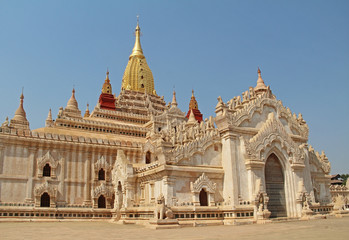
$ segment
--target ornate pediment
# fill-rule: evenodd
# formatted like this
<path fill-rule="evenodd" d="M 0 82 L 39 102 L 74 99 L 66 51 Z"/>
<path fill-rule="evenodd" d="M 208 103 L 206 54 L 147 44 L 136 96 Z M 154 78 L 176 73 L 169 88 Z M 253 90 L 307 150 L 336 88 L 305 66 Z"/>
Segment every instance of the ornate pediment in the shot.
<path fill-rule="evenodd" d="M 98 170 L 102 168 L 105 170 L 109 171 L 111 169 L 111 165 L 109 164 L 104 156 L 101 156 L 95 164 L 95 166 L 94 164 L 96 170 Z"/>
<path fill-rule="evenodd" d="M 331 165 L 327 157 L 323 151 L 322 152 L 320 156 L 319 152 L 315 151 L 312 146 L 309 146 L 309 160 L 310 164 L 315 166 L 317 169 L 321 169 L 325 174 L 329 174 L 331 169 Z"/>
<path fill-rule="evenodd" d="M 111 197 L 113 193 L 113 188 L 108 186 L 103 182 L 103 183 L 100 184 L 102 185 L 97 186 L 92 192 L 93 197 L 96 198 L 100 196 L 100 195 L 104 195 L 106 197 Z"/>
<path fill-rule="evenodd" d="M 195 193 L 201 192 L 200 191 L 204 188 L 207 192 L 211 193 L 214 193 L 216 189 L 216 183 L 215 183 L 209 179 L 207 175 L 204 173 L 194 182 L 195 183 L 191 182 L 191 191 Z"/>
<path fill-rule="evenodd" d="M 49 164 L 52 168 L 57 168 L 58 164 L 59 164 L 59 160 L 53 157 L 50 151 L 46 151 L 48 152 L 43 156 L 37 159 L 37 165 L 39 169 L 43 168 L 48 162 Z"/>
<path fill-rule="evenodd" d="M 294 135 L 298 135 L 306 139 L 308 138 L 309 129 L 301 114 L 297 115 L 291 112 L 291 110 L 283 105 L 282 101 L 276 99 L 274 95 L 268 91 L 260 95 L 250 98 L 245 97 L 245 101 L 241 102 L 241 96 L 235 97 L 229 101 L 226 105 L 222 103 L 222 104 L 225 109 L 226 115 L 229 119 L 230 125 L 237 127 L 242 126 L 243 123 L 248 122 L 248 123 L 252 122 L 255 113 L 261 114 L 265 111 L 268 111 L 267 108 L 272 108 L 276 111 L 279 118 L 284 118 L 288 125 L 290 130 Z"/>
<path fill-rule="evenodd" d="M 184 145 L 179 145 L 175 148 L 169 151 L 170 157 L 172 163 L 177 163 L 184 159 L 188 159 L 195 155 L 195 154 L 204 155 L 207 149 L 212 146 L 215 145 L 220 145 L 221 141 L 219 137 L 218 132 L 215 128 L 214 131 L 213 131 L 198 138 L 189 142 L 182 144 Z"/>
<path fill-rule="evenodd" d="M 115 187 L 118 183 L 120 180 L 123 184 L 129 176 L 132 175 L 133 171 L 132 164 L 129 164 L 129 162 L 123 150 L 119 149 L 117 152 L 117 158 L 114 164 L 112 171 L 112 181 Z"/>
<path fill-rule="evenodd" d="M 151 141 L 147 140 L 143 147 L 143 151 L 144 153 L 150 151 L 148 152 L 155 153 L 155 147 L 152 143 Z"/>
<path fill-rule="evenodd" d="M 185 113 L 181 111 L 178 107 L 174 106 L 172 106 L 168 111 L 169 114 L 174 115 L 178 115 L 182 117 L 185 117 Z"/>
<path fill-rule="evenodd" d="M 37 187 L 35 187 L 34 192 L 35 196 L 40 196 L 45 192 L 47 192 L 50 196 L 51 197 L 56 197 L 57 195 L 57 189 L 53 186 L 47 181 L 45 181 L 45 182 Z"/>
<path fill-rule="evenodd" d="M 294 142 L 290 136 L 286 131 L 283 125 L 280 120 L 275 117 L 274 113 L 270 113 L 266 122 L 255 136 L 249 139 L 250 140 L 245 139 L 246 157 L 249 159 L 257 159 L 261 160 L 261 152 L 269 146 L 275 141 L 280 142 L 281 148 L 285 149 L 288 155 L 291 164 L 304 163 L 304 151 L 300 151 L 304 147 L 303 145 L 299 146 Z"/>

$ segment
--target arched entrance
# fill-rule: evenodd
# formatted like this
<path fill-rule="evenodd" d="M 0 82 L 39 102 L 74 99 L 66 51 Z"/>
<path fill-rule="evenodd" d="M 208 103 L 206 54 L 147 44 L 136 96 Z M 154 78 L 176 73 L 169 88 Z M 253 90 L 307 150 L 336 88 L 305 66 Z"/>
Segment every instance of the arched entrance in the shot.
<path fill-rule="evenodd" d="M 50 197 L 48 193 L 46 192 L 41 195 L 40 207 L 50 207 Z"/>
<path fill-rule="evenodd" d="M 207 193 L 203 188 L 200 192 L 199 197 L 200 202 L 200 206 L 208 206 L 208 202 Z"/>
<path fill-rule="evenodd" d="M 271 218 L 280 217 L 287 217 L 286 208 L 285 192 L 284 181 L 284 176 L 282 167 L 279 160 L 275 154 L 271 154 L 268 158 L 266 162 L 265 169 L 265 175 L 266 191 L 269 198 L 268 209 L 271 213 Z"/>
<path fill-rule="evenodd" d="M 102 194 L 98 199 L 98 208 L 106 208 L 106 200 L 104 196 Z"/>

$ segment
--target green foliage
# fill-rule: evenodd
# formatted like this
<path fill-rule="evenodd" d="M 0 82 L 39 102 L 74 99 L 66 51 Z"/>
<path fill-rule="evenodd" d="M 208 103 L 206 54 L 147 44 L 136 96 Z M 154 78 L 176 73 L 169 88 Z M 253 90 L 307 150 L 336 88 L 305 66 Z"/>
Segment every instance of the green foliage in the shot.
<path fill-rule="evenodd" d="M 341 174 L 340 177 L 341 178 L 343 179 L 343 184 L 346 184 L 347 180 L 349 176 L 349 174 Z"/>

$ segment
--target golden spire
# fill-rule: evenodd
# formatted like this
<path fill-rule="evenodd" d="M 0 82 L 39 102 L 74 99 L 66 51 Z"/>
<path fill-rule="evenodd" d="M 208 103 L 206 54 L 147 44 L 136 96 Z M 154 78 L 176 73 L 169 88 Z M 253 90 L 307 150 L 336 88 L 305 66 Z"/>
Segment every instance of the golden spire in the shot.
<path fill-rule="evenodd" d="M 191 99 L 189 105 L 189 110 L 196 109 L 198 109 L 198 104 L 195 98 L 194 94 L 194 90 L 192 90 L 192 94 Z"/>
<path fill-rule="evenodd" d="M 258 68 L 258 72 L 257 70 L 258 76 L 257 84 L 254 90 L 256 91 L 263 90 L 267 89 L 267 88 L 261 76 L 261 71 L 259 67 Z"/>
<path fill-rule="evenodd" d="M 141 47 L 140 38 L 141 34 L 139 24 L 139 16 L 137 16 L 137 25 L 135 31 L 135 42 L 134 47 L 130 56 L 129 59 L 133 57 L 133 56 L 137 56 L 143 58 L 144 58 L 143 52 Z"/>
<path fill-rule="evenodd" d="M 152 73 L 147 63 L 142 50 L 140 40 L 140 30 L 139 23 L 137 20 L 137 26 L 135 32 L 136 37 L 135 44 L 126 67 L 122 81 L 122 90 L 129 90 L 141 92 L 149 94 L 156 95 L 156 92 L 154 88 L 154 81 Z"/>
<path fill-rule="evenodd" d="M 108 94 L 112 94 L 112 89 L 109 78 L 109 72 L 107 68 L 105 83 L 104 81 L 104 83 L 102 89 L 102 93 Z"/>
<path fill-rule="evenodd" d="M 87 102 L 87 107 L 85 112 L 84 117 L 89 117 L 90 115 L 89 109 L 89 105 Z"/>

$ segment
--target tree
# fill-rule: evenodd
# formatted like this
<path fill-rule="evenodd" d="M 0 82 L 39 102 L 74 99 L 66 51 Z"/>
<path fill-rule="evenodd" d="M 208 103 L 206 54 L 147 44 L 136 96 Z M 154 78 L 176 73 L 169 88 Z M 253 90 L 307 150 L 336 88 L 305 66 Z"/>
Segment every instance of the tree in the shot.
<path fill-rule="evenodd" d="M 349 176 L 349 174 L 341 174 L 340 177 L 341 179 L 342 177 L 343 183 L 345 185 Z"/>

